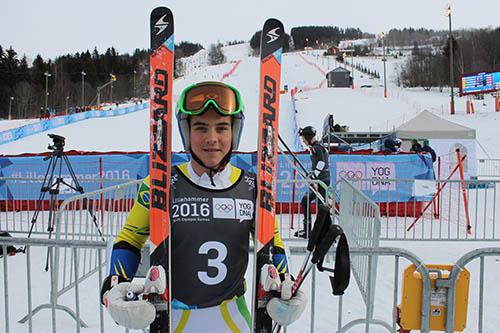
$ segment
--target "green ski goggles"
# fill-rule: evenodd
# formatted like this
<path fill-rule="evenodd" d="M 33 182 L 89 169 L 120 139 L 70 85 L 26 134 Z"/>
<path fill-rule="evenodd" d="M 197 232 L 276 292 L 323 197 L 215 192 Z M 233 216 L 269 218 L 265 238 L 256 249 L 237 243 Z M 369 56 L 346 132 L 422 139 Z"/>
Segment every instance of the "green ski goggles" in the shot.
<path fill-rule="evenodd" d="M 191 85 L 184 89 L 179 98 L 178 105 L 179 112 L 189 115 L 200 115 L 207 111 L 211 105 L 216 111 L 222 115 L 227 116 L 235 115 L 241 113 L 243 109 L 243 105 L 241 96 L 237 89 L 227 84 L 219 82 L 205 82 Z"/>

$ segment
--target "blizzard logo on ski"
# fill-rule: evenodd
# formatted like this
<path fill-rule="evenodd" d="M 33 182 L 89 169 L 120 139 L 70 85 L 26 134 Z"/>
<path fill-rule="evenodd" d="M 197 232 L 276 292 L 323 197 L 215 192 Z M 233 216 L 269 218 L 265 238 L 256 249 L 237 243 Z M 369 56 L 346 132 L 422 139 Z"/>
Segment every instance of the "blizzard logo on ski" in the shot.
<path fill-rule="evenodd" d="M 236 203 L 236 218 L 238 219 L 240 223 L 246 220 L 253 220 L 254 204 L 252 201 L 244 199 L 235 199 Z"/>
<path fill-rule="evenodd" d="M 164 98 L 168 95 L 168 83 L 169 75 L 168 71 L 161 69 L 156 69 L 153 76 L 154 88 L 154 99 L 151 107 L 154 108 L 153 137 L 152 140 L 157 143 L 153 145 L 151 153 L 152 163 L 152 169 L 159 171 L 151 174 L 151 179 L 152 207 L 166 211 L 167 207 L 167 194 L 165 190 L 169 181 L 166 175 L 167 154 L 169 151 L 167 148 L 169 143 L 166 129 L 168 125 L 163 117 L 168 113 L 168 100 Z"/>
<path fill-rule="evenodd" d="M 278 39 L 281 36 L 276 32 L 279 28 L 280 30 L 280 27 L 278 27 L 271 30 L 266 34 L 270 39 L 267 43 L 271 43 Z"/>
<path fill-rule="evenodd" d="M 263 122 L 265 125 L 261 130 L 263 131 L 261 135 L 263 139 L 262 145 L 264 150 L 268 149 L 269 150 L 274 149 L 275 143 L 275 135 L 269 135 L 268 130 L 269 127 L 274 128 L 276 120 L 276 110 L 275 106 L 276 100 L 277 82 L 271 77 L 267 75 L 264 77 L 263 88 L 263 105 L 264 109 L 263 116 Z M 272 212 L 274 208 L 274 196 L 272 183 L 268 181 L 267 182 L 263 176 L 260 186 L 261 186 L 259 206 L 270 212 Z M 258 162 L 262 171 L 266 172 L 271 176 L 273 172 L 274 160 L 269 157 L 270 152 L 264 153 L 263 151 L 261 158 L 262 160 Z"/>
<path fill-rule="evenodd" d="M 263 119 L 265 124 L 269 126 L 273 126 L 276 119 L 276 110 L 274 106 L 276 99 L 276 81 L 271 77 L 266 75 L 264 78 L 264 100 L 263 107 L 269 112 L 265 112 Z"/>
<path fill-rule="evenodd" d="M 169 23 L 168 21 L 165 21 L 165 17 L 168 15 L 163 15 L 155 24 L 155 28 L 159 30 L 158 31 L 156 34 L 157 35 L 161 34 L 164 30 L 168 27 Z"/>
<path fill-rule="evenodd" d="M 233 199 L 231 198 L 213 198 L 213 217 L 215 218 L 226 219 L 235 219 L 236 215 L 235 203 Z"/>

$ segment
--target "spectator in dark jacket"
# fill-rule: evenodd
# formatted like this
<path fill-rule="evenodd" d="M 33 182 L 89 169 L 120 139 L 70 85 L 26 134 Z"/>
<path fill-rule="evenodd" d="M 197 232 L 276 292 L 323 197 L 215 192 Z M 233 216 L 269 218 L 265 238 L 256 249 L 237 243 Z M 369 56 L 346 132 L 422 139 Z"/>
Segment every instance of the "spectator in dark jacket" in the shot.
<path fill-rule="evenodd" d="M 401 141 L 399 138 L 393 139 L 391 136 L 384 141 L 384 147 L 382 150 L 383 152 L 388 153 L 398 153 L 401 146 Z"/>
<path fill-rule="evenodd" d="M 422 146 L 419 144 L 417 139 L 412 139 L 411 141 L 412 145 L 410 149 L 410 152 L 420 153 L 422 149 Z"/>
<path fill-rule="evenodd" d="M 394 140 L 392 138 L 388 138 L 384 141 L 384 145 L 383 152 L 388 153 L 393 153 L 397 151 L 396 148 Z"/>
<path fill-rule="evenodd" d="M 423 142 L 423 146 L 421 150 L 421 152 L 423 152 L 431 154 L 432 160 L 434 163 L 436 160 L 436 154 L 433 148 L 431 148 L 429 144 L 429 140 L 428 139 L 424 139 Z"/>

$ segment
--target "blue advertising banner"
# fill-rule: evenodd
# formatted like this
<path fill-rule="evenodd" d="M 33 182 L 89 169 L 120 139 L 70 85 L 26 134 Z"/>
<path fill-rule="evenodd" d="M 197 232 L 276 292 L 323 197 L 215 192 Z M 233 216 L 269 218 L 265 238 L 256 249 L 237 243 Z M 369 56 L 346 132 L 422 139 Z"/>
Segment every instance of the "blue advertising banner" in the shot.
<path fill-rule="evenodd" d="M 330 155 L 331 185 L 342 177 L 358 179 L 374 179 L 359 184 L 359 189 L 376 202 L 395 201 L 401 202 L 410 200 L 413 195 L 413 183 L 389 182 L 384 179 L 434 179 L 430 155 L 405 154 L 387 155 L 359 155 L 351 154 L 339 155 Z M 149 154 L 133 154 L 73 155 L 67 156 L 78 179 L 95 181 L 83 182 L 85 193 L 98 189 L 102 177 L 103 187 L 113 185 L 105 179 L 141 179 L 147 176 L 149 171 Z M 298 183 L 294 185 L 293 180 L 302 178 L 294 172 L 293 157 L 281 154 L 278 161 L 278 171 L 277 202 L 299 202 L 309 189 L 305 183 Z M 0 157 L 0 177 L 31 178 L 44 178 L 49 163 L 42 155 L 32 157 Z M 37 199 L 40 193 L 40 183 L 34 183 L 32 189 L 26 193 L 25 187 L 22 193 L 14 186 L 7 188 L 8 182 L 0 181 L 0 199 Z M 239 153 L 232 156 L 231 163 L 242 169 L 255 172 L 256 155 L 249 153 Z M 188 161 L 188 155 L 184 153 L 177 153 L 172 156 L 173 166 Z M 298 158 L 308 171 L 311 167 L 311 162 L 308 154 L 296 154 Z M 69 172 L 63 162 L 62 177 L 70 184 L 71 178 Z M 73 195 L 73 191 L 63 191 L 61 199 L 66 195 Z"/>
<path fill-rule="evenodd" d="M 434 174 L 432 162 L 430 155 L 409 154 L 377 155 L 336 154 L 330 156 L 330 171 L 331 185 L 333 186 L 341 177 L 367 180 L 355 183 L 367 196 L 376 202 L 405 202 L 413 199 L 413 182 L 396 182 L 384 181 L 388 179 L 415 179 L 430 180 L 434 179 Z M 303 195 L 307 193 L 308 189 L 307 185 L 303 183 L 296 184 L 294 189 L 291 181 L 282 183 L 278 182 L 277 193 L 279 202 L 290 202 L 294 191 L 295 195 L 293 202 L 299 202 Z M 293 162 L 289 156 L 280 155 L 278 166 L 278 180 L 293 180 L 294 176 Z M 298 154 L 297 157 L 307 170 L 311 170 L 311 161 L 308 154 Z M 298 175 L 296 179 L 302 179 Z"/>
<path fill-rule="evenodd" d="M 85 192 L 95 191 L 99 189 L 101 185 L 100 179 L 102 179 L 102 187 L 106 187 L 116 185 L 116 182 L 105 181 L 107 179 L 141 179 L 147 176 L 149 171 L 149 156 L 146 154 L 125 154 L 121 155 L 88 155 L 78 156 L 74 155 L 68 156 L 71 166 L 75 173 L 76 177 L 80 182 Z M 6 157 L 0 158 L 0 177 L 29 178 L 44 179 L 49 165 L 49 160 L 44 160 L 44 156 L 34 156 L 30 157 Z M 33 187 L 21 186 L 16 182 L 4 181 L 0 180 L 0 200 L 4 199 L 15 199 L 32 200 L 39 198 L 41 187 L 41 182 L 33 182 Z M 67 183 L 74 187 L 71 175 L 65 163 L 63 161 L 61 171 L 61 177 Z M 64 199 L 77 193 L 68 187 L 62 186 L 58 199 Z M 59 161 L 54 172 L 56 178 L 59 174 Z"/>
<path fill-rule="evenodd" d="M 142 103 L 116 109 L 108 110 L 95 110 L 78 113 L 65 116 L 61 116 L 16 128 L 1 132 L 0 133 L 0 145 L 13 141 L 38 133 L 42 132 L 68 124 L 91 118 L 95 118 L 117 116 L 142 110 L 148 107 L 148 103 Z"/>

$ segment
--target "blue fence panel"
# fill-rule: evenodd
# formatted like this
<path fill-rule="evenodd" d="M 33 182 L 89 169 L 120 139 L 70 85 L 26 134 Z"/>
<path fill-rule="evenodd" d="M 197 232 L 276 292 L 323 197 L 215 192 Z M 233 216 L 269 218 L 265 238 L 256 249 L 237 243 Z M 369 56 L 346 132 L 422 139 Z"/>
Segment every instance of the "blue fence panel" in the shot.
<path fill-rule="evenodd" d="M 63 116 L 59 116 L 52 119 L 45 120 L 35 123 L 12 129 L 6 131 L 0 132 L 0 145 L 10 142 L 35 134 L 43 132 L 72 123 L 91 118 L 95 118 L 117 116 L 142 110 L 148 107 L 148 102 L 131 106 L 108 110 L 94 110 Z"/>
<path fill-rule="evenodd" d="M 402 202 L 412 199 L 413 184 L 401 182 L 396 183 L 384 182 L 384 179 L 434 179 L 430 156 L 413 154 L 389 155 L 357 155 L 351 154 L 339 155 L 330 155 L 330 162 L 331 184 L 335 183 L 341 176 L 359 179 L 375 179 L 370 185 L 363 181 L 363 192 L 376 202 L 397 201 Z M 100 164 L 102 158 L 102 178 L 139 179 L 146 177 L 149 170 L 149 154 L 72 155 L 68 157 L 78 179 L 100 179 Z M 34 157 L 0 157 L 0 177 L 44 178 L 49 162 L 39 155 Z M 294 170 L 289 156 L 280 155 L 278 161 L 278 180 L 290 180 L 278 185 L 277 192 L 278 196 L 277 200 L 281 202 L 290 201 L 293 191 L 295 191 L 295 200 L 299 201 L 308 189 L 306 184 L 293 184 Z M 237 153 L 232 156 L 231 163 L 240 168 L 248 171 L 255 172 L 256 160 L 256 153 Z M 0 199 L 37 199 L 40 189 L 35 187 L 26 197 L 20 198 L 14 189 L 5 189 L 5 183 L 0 182 Z M 172 164 L 176 165 L 188 161 L 189 157 L 184 153 L 177 153 L 172 155 Z M 309 155 L 297 153 L 297 157 L 308 170 L 312 167 Z M 63 166 L 62 177 L 67 180 L 71 179 L 67 169 Z M 97 189 L 97 182 L 84 189 L 88 192 Z M 297 179 L 301 178 L 296 174 Z"/>

